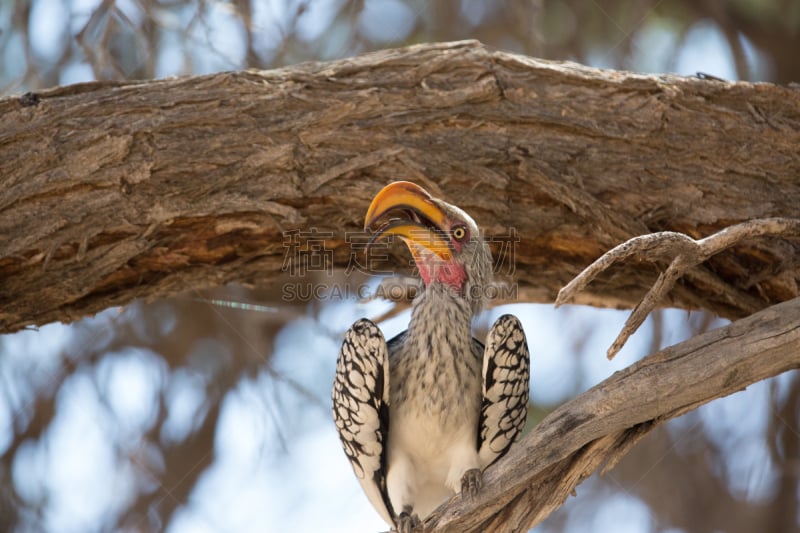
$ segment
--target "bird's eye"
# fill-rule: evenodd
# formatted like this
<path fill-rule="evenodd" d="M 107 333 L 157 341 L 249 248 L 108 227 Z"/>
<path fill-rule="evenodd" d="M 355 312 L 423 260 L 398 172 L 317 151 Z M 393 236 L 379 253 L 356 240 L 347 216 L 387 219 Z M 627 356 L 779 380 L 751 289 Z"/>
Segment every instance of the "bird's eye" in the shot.
<path fill-rule="evenodd" d="M 453 236 L 456 240 L 461 241 L 467 236 L 467 231 L 465 227 L 461 226 L 457 226 L 453 228 L 452 233 Z"/>

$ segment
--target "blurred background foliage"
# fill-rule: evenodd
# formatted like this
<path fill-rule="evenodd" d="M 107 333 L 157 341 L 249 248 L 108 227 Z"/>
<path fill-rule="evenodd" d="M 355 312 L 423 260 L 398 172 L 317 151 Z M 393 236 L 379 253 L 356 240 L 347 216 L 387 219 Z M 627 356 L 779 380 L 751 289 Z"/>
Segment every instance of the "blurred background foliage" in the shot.
<path fill-rule="evenodd" d="M 56 324 L 0 337 L 0 531 L 364 531 L 385 529 L 362 495 L 340 449 L 329 414 L 329 389 L 342 332 L 360 315 L 380 320 L 388 336 L 405 328 L 407 310 L 382 301 L 363 302 L 333 289 L 346 282 L 374 289 L 375 279 L 345 279 L 342 273 L 313 272 L 270 289 L 221 288 L 157 302 L 112 309 L 69 326 Z M 723 78 L 786 83 L 800 80 L 800 3 L 796 0 L 412 0 L 224 1 L 150 0 L 1 0 L 0 5 L 0 90 L 6 95 L 84 81 L 142 79 L 252 68 L 267 69 L 310 60 L 328 60 L 411 43 L 476 38 L 490 46 L 550 59 L 570 60 L 601 67 L 694 75 L 699 71 Z M 762 383 L 677 419 L 651 434 L 609 475 L 589 479 L 567 503 L 536 531 L 796 531 L 800 524 L 800 380 L 795 372 Z M 519 304 L 510 308 L 524 320 L 533 355 L 532 425 L 554 407 L 647 353 L 724 322 L 702 313 L 657 312 L 613 364 L 602 355 L 626 316 L 617 311 Z M 480 332 L 503 310 L 493 308 L 477 321 Z"/>

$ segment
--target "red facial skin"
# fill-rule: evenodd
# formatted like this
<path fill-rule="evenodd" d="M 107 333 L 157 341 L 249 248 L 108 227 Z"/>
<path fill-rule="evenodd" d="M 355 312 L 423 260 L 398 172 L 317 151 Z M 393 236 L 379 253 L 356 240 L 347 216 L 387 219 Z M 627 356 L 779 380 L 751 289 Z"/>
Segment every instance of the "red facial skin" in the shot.
<path fill-rule="evenodd" d="M 421 246 L 412 242 L 407 242 L 411 251 L 423 282 L 428 286 L 433 282 L 439 282 L 450 286 L 460 292 L 464 292 L 463 291 L 467 278 L 466 267 L 455 259 L 455 255 L 451 255 L 450 260 L 445 260 Z M 462 243 L 454 238 L 450 238 L 451 245 L 456 254 L 460 253 L 462 247 Z"/>

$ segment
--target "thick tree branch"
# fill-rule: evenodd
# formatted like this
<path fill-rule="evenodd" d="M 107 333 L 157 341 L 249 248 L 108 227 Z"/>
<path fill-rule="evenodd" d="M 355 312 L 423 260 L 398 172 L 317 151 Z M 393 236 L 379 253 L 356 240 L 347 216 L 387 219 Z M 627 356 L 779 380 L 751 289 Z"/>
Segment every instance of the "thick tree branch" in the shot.
<path fill-rule="evenodd" d="M 489 50 L 475 41 L 416 46 L 327 63 L 311 63 L 265 72 L 253 71 L 144 82 L 78 84 L 0 101 L 0 329 L 8 333 L 30 324 L 73 320 L 107 307 L 230 282 L 263 285 L 276 282 L 286 264 L 284 232 L 319 230 L 336 268 L 348 265 L 352 251 L 347 232 L 358 232 L 369 198 L 389 180 L 414 179 L 472 214 L 492 237 L 495 254 L 501 256 L 505 241 L 519 239 L 500 271 L 519 282 L 521 300 L 554 301 L 558 289 L 609 248 L 634 236 L 657 231 L 679 231 L 696 239 L 750 218 L 795 217 L 800 200 L 800 89 L 766 84 L 728 83 L 670 76 L 645 76 L 545 61 Z M 800 244 L 795 240 L 770 238 L 726 251 L 698 267 L 671 291 L 668 305 L 709 309 L 727 317 L 738 317 L 798 295 Z M 651 285 L 658 269 L 624 265 L 595 282 L 580 302 L 631 307 Z M 398 247 L 374 268 L 395 268 L 409 263 Z"/>
<path fill-rule="evenodd" d="M 658 352 L 621 371 L 554 411 L 512 449 L 508 456 L 486 471 L 484 487 L 473 503 L 455 497 L 426 520 L 426 530 L 441 532 L 498 532 L 527 531 L 561 505 L 580 482 L 600 467 L 608 470 L 640 439 L 659 424 L 717 398 L 739 391 L 751 384 L 789 370 L 800 368 L 800 298 L 772 307 L 718 329 Z"/>

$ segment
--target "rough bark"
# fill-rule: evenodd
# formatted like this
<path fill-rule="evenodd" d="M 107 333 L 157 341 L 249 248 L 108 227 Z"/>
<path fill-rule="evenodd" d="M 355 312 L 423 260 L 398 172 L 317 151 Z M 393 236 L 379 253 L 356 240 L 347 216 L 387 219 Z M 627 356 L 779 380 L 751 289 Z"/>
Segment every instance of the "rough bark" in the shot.
<path fill-rule="evenodd" d="M 31 324 L 71 320 L 138 297 L 147 299 L 230 282 L 264 285 L 278 280 L 287 253 L 283 231 L 318 229 L 335 267 L 345 267 L 352 255 L 346 232 L 357 232 L 370 197 L 383 185 L 398 178 L 418 181 L 472 214 L 491 236 L 503 237 L 513 227 L 519 240 L 504 272 L 520 284 L 520 300 L 554 301 L 557 291 L 586 265 L 619 242 L 639 234 L 662 230 L 683 231 L 696 239 L 736 222 L 758 217 L 797 217 L 800 195 L 800 88 L 767 84 L 733 83 L 666 76 L 645 76 L 545 61 L 489 50 L 475 41 L 416 46 L 327 63 L 310 63 L 272 71 L 253 71 L 144 82 L 79 84 L 0 101 L 0 331 L 9 332 Z M 798 295 L 800 244 L 794 239 L 769 238 L 738 246 L 708 261 L 672 291 L 670 305 L 709 309 L 727 317 L 739 317 Z M 601 305 L 632 306 L 656 278 L 655 265 L 623 265 L 594 283 L 581 301 Z M 382 267 L 407 265 L 408 259 L 397 247 Z"/>
<path fill-rule="evenodd" d="M 712 400 L 741 390 L 753 383 L 789 370 L 800 368 L 800 298 L 774 306 L 721 328 L 696 337 L 651 355 L 623 370 L 552 412 L 514 447 L 505 458 L 484 473 L 484 488 L 473 502 L 455 497 L 425 521 L 426 530 L 441 532 L 508 532 L 527 531 L 561 505 L 580 482 L 601 467 L 608 469 L 643 437 L 658 425 Z"/>

